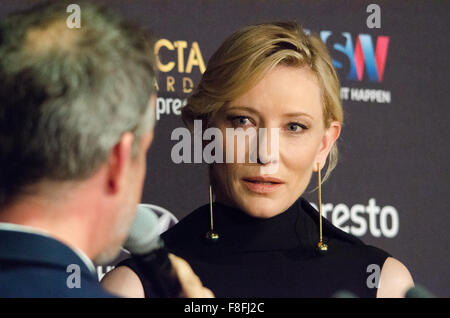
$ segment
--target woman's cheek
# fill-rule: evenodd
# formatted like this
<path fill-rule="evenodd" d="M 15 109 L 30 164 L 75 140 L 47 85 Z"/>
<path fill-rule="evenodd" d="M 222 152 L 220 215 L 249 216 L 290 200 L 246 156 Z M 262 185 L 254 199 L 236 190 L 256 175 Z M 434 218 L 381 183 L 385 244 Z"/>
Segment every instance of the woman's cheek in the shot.
<path fill-rule="evenodd" d="M 281 162 L 289 172 L 297 172 L 304 169 L 308 168 L 312 163 L 314 159 L 315 155 L 315 150 L 311 142 L 312 141 L 305 138 L 301 139 L 301 137 L 293 137 L 291 138 L 283 138 L 280 142 L 280 156 Z"/>

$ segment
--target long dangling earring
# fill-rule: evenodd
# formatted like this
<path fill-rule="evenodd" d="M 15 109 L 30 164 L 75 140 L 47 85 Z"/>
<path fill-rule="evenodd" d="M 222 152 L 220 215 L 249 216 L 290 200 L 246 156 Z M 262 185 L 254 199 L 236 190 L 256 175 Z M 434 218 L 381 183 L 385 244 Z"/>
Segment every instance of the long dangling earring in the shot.
<path fill-rule="evenodd" d="M 328 249 L 328 248 L 327 244 L 323 243 L 322 232 L 322 212 L 321 191 L 321 175 L 320 164 L 318 161 L 317 165 L 318 179 L 318 197 L 319 217 L 319 241 L 317 245 L 318 249 L 321 253 L 326 253 Z"/>
<path fill-rule="evenodd" d="M 219 234 L 215 232 L 214 232 L 213 213 L 212 194 L 212 188 L 210 184 L 209 189 L 209 193 L 210 213 L 210 232 L 209 230 L 206 234 L 206 239 L 211 242 L 217 242 L 219 238 Z"/>

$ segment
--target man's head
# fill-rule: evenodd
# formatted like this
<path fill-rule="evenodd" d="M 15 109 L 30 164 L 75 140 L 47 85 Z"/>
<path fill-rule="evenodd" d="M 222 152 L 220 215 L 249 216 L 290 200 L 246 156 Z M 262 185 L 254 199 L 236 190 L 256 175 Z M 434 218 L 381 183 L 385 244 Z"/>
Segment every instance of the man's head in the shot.
<path fill-rule="evenodd" d="M 6 17 L 0 24 L 0 218 L 3 211 L 20 202 L 34 196 L 53 198 L 64 206 L 64 198 L 71 202 L 71 193 L 90 193 L 96 197 L 74 198 L 89 205 L 92 217 L 80 213 L 80 217 L 96 219 L 99 233 L 110 228 L 103 244 L 105 248 L 120 244 L 125 237 L 140 198 L 145 170 L 146 153 L 153 136 L 156 70 L 152 46 L 144 32 L 104 9 L 87 4 L 81 4 L 81 27 L 72 29 L 65 23 L 69 15 L 66 11 L 67 4 L 57 3 L 43 5 Z"/>

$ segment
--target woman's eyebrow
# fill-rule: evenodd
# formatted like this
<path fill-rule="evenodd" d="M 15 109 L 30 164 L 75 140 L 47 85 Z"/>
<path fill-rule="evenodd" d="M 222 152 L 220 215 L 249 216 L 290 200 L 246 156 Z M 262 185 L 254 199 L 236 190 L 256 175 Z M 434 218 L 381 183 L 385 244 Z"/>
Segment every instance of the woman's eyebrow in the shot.
<path fill-rule="evenodd" d="M 240 110 L 244 110 L 258 115 L 260 114 L 257 110 L 253 108 L 248 106 L 234 105 L 228 107 L 227 111 Z M 284 117 L 307 117 L 311 119 L 315 118 L 311 115 L 305 112 L 288 112 L 290 113 L 286 113 L 280 114 Z"/>
<path fill-rule="evenodd" d="M 307 113 L 303 112 L 293 112 L 289 113 L 286 113 L 282 115 L 285 117 L 308 117 L 312 119 L 313 119 L 313 116 Z"/>
<path fill-rule="evenodd" d="M 228 107 L 230 108 L 226 109 L 227 111 L 238 110 L 244 110 L 255 114 L 259 114 L 259 113 L 256 109 L 246 106 L 233 105 Z"/>

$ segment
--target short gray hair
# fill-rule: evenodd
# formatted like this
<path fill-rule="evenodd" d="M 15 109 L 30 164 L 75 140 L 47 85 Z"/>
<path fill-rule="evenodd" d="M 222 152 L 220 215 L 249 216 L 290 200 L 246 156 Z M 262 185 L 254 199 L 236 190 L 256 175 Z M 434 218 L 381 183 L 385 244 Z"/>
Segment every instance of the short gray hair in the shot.
<path fill-rule="evenodd" d="M 0 25 L 0 209 L 21 192 L 21 188 L 44 179 L 64 181 L 82 179 L 92 175 L 106 159 L 111 150 L 125 132 L 132 132 L 136 139 L 133 145 L 133 155 L 139 153 L 138 141 L 143 134 L 153 128 L 155 120 L 154 109 L 149 106 L 150 97 L 156 93 L 155 87 L 157 74 L 152 42 L 145 31 L 130 24 L 108 10 L 86 3 L 80 3 L 82 20 L 80 29 L 69 29 L 66 25 L 66 3 L 58 2 L 41 5 L 5 18 Z M 46 46 L 40 41 L 33 41 L 33 34 L 36 30 L 50 44 Z"/>

